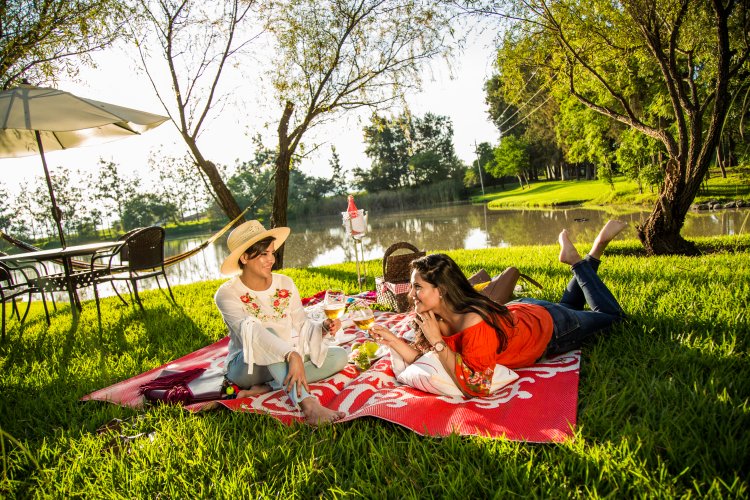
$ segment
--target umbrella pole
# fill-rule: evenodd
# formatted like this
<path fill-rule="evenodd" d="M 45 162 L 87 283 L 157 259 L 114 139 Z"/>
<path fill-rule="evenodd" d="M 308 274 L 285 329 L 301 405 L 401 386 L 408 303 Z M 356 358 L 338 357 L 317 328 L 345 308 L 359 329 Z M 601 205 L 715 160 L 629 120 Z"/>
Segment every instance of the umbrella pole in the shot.
<path fill-rule="evenodd" d="M 66 245 L 64 234 L 61 223 L 62 213 L 58 207 L 56 201 L 50 175 L 47 166 L 40 134 L 39 130 L 35 130 L 35 134 L 46 178 L 52 206 L 52 216 L 56 223 L 57 229 L 59 234 L 59 238 L 63 249 Z"/>

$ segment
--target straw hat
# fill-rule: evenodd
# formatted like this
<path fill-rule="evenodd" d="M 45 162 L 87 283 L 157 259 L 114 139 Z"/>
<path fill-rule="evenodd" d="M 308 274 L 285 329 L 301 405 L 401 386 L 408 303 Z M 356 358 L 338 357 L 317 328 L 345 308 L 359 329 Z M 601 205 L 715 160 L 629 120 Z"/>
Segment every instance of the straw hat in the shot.
<path fill-rule="evenodd" d="M 286 227 L 278 227 L 267 231 L 258 220 L 251 220 L 244 223 L 232 230 L 227 240 L 227 246 L 230 252 L 220 267 L 220 272 L 225 275 L 231 275 L 241 271 L 238 262 L 241 255 L 251 246 L 255 243 L 267 237 L 275 237 L 275 248 L 278 249 L 285 241 L 290 233 L 290 228 Z"/>

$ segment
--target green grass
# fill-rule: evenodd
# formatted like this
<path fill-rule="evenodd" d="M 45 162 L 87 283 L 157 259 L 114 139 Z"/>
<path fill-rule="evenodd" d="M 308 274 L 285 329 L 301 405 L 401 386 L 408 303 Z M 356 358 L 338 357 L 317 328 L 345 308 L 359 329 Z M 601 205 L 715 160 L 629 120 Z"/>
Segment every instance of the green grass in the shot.
<path fill-rule="evenodd" d="M 289 428 L 266 416 L 217 411 L 196 415 L 166 405 L 138 411 L 98 402 L 78 403 L 81 396 L 179 357 L 224 336 L 225 328 L 211 298 L 221 280 L 174 288 L 179 306 L 173 306 L 160 291 L 144 292 L 145 312 L 104 299 L 105 328 L 99 336 L 94 303 L 85 303 L 78 330 L 73 333 L 67 305 L 60 308 L 48 329 L 37 303 L 23 328 L 12 319 L 6 342 L 0 345 L 0 439 L 2 443 L 0 497 L 190 498 L 321 497 L 552 497 L 747 498 L 750 493 L 750 377 L 748 312 L 750 292 L 750 237 L 744 236 L 697 240 L 706 253 L 699 257 L 645 257 L 637 241 L 613 242 L 600 272 L 632 319 L 583 351 L 577 426 L 574 440 L 559 444 L 529 444 L 476 437 L 424 438 L 389 422 L 367 418 L 317 429 L 298 424 Z M 556 260 L 557 248 L 548 246 L 450 252 L 468 274 L 484 266 L 491 274 L 514 264 L 546 286 L 537 297 L 558 299 L 569 274 Z M 303 270 L 288 270 L 304 295 L 334 284 L 353 292 L 356 274 L 353 263 Z M 120 441 L 116 432 L 97 434 L 97 428 L 116 417 L 127 420 L 120 434 L 141 437 Z"/>
<path fill-rule="evenodd" d="M 533 183 L 528 187 L 517 187 L 503 191 L 488 193 L 483 196 L 471 197 L 474 203 L 484 202 L 494 209 L 517 207 L 550 207 L 572 205 L 580 205 L 590 207 L 619 205 L 630 206 L 653 205 L 657 198 L 658 192 L 653 192 L 644 185 L 644 193 L 640 193 L 635 182 L 619 177 L 614 179 L 612 186 L 603 180 L 559 181 L 542 181 Z M 713 173 L 704 187 L 695 198 L 695 203 L 710 200 L 728 201 L 750 198 L 750 176 L 747 169 L 738 169 L 729 174 L 726 179 Z"/>

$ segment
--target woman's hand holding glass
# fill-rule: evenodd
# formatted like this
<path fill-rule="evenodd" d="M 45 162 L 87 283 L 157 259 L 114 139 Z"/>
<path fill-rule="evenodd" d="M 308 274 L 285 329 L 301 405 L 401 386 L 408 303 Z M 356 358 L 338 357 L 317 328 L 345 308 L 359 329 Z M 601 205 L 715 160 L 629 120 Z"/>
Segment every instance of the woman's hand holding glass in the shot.
<path fill-rule="evenodd" d="M 337 319 L 325 319 L 322 325 L 323 329 L 323 334 L 328 335 L 335 336 L 338 331 L 341 327 L 341 320 L 337 318 Z"/>
<path fill-rule="evenodd" d="M 370 334 L 375 341 L 383 345 L 390 346 L 398 340 L 399 338 L 387 328 L 381 325 L 376 324 L 370 329 Z"/>
<path fill-rule="evenodd" d="M 328 289 L 325 294 L 322 306 L 323 311 L 327 318 L 323 323 L 323 335 L 334 337 L 341 327 L 341 322 L 340 318 L 343 316 L 346 305 L 346 296 L 343 290 L 339 289 Z"/>

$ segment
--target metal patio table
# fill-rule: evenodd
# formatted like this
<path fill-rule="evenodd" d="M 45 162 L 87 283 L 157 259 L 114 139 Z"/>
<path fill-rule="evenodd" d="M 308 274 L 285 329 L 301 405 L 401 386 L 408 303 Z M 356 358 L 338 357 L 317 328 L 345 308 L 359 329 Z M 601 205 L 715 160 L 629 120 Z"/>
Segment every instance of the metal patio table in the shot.
<path fill-rule="evenodd" d="M 77 289 L 91 284 L 104 270 L 86 269 L 78 271 L 74 271 L 72 261 L 74 257 L 92 257 L 99 251 L 115 247 L 122 244 L 122 241 L 107 241 L 93 243 L 14 254 L 0 257 L 1 262 L 39 262 L 62 261 L 63 273 L 59 274 L 43 276 L 39 277 L 39 286 L 46 291 L 52 292 L 59 291 L 67 291 L 74 319 L 77 320 L 81 307 Z"/>

